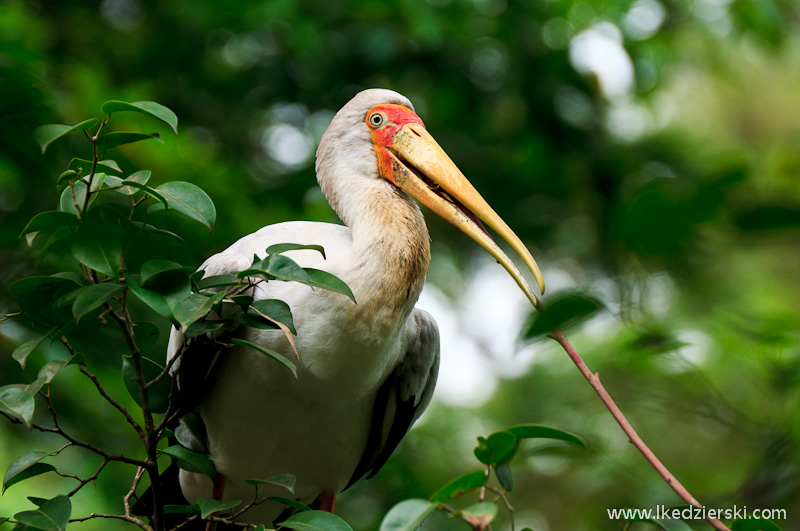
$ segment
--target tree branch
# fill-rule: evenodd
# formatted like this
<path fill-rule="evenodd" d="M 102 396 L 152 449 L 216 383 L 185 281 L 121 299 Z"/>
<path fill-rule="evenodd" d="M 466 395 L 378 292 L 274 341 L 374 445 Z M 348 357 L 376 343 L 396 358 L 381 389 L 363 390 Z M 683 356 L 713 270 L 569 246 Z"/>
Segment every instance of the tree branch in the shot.
<path fill-rule="evenodd" d="M 642 440 L 627 420 L 619 408 L 610 396 L 600 381 L 598 374 L 592 373 L 588 367 L 560 330 L 557 329 L 549 336 L 561 345 L 576 366 L 598 395 L 606 407 L 628 437 L 630 442 L 634 445 L 651 465 L 662 477 L 666 482 L 684 501 L 693 506 L 702 508 L 703 506 L 674 476 Z M 717 518 L 705 517 L 711 526 L 720 531 L 731 531 L 728 527 Z"/>
<path fill-rule="evenodd" d="M 144 439 L 145 435 L 141 427 L 132 417 L 129 412 L 107 393 L 97 377 L 86 368 L 84 364 L 79 364 L 79 370 L 89 378 L 93 383 L 102 397 L 115 408 L 123 414 L 129 424 L 134 428 L 141 439 Z M 66 347 L 72 356 L 76 356 L 76 353 L 65 336 L 61 336 L 59 339 L 62 344 Z"/>
<path fill-rule="evenodd" d="M 116 321 L 122 332 L 131 354 L 133 362 L 137 387 L 143 416 L 145 437 L 143 439 L 147 456 L 143 464 L 150 477 L 154 511 L 152 517 L 153 528 L 157 531 L 162 531 L 164 527 L 163 500 L 163 491 L 159 475 L 157 460 L 157 454 L 158 434 L 154 421 L 143 371 L 141 352 L 136 343 L 133 328 L 133 322 L 127 309 L 125 296 L 128 290 L 123 292 L 120 311 L 118 314 L 107 302 L 106 307 L 111 310 L 109 314 L 114 321 Z M 121 283 L 125 284 L 122 278 Z"/>
<path fill-rule="evenodd" d="M 75 478 L 79 480 L 80 484 L 74 489 L 67 494 L 67 497 L 71 497 L 83 488 L 84 486 L 98 478 L 100 473 L 110 461 L 108 458 L 104 458 L 101 463 L 93 474 L 85 479 Z"/>
<path fill-rule="evenodd" d="M 133 524 L 146 531 L 153 531 L 152 527 L 148 525 L 138 518 L 132 516 L 111 514 L 104 514 L 92 513 L 88 516 L 80 518 L 69 519 L 69 523 L 82 522 L 98 518 L 105 519 L 113 519 L 122 520 Z"/>
<path fill-rule="evenodd" d="M 120 454 L 114 455 L 110 454 L 91 444 L 75 439 L 59 427 L 49 427 L 33 423 L 30 427 L 44 433 L 53 433 L 62 437 L 71 443 L 71 445 L 80 447 L 88 450 L 110 461 L 120 462 L 138 466 L 144 466 L 144 461 L 130 458 Z M 4 416 L 11 424 L 22 424 L 22 421 L 10 416 L 1 410 L 0 415 Z"/>

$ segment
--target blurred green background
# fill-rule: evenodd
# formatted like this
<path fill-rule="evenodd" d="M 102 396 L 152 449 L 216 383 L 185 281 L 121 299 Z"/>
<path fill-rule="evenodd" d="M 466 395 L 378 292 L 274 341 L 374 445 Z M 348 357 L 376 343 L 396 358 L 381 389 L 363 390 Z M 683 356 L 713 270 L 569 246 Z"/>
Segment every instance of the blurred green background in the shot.
<path fill-rule="evenodd" d="M 577 288 L 601 298 L 608 308 L 570 337 L 652 449 L 695 496 L 708 507 L 787 508 L 783 530 L 800 529 L 800 53 L 800 5 L 794 0 L 408 0 L 397 2 L 263 0 L 259 2 L 106 0 L 71 2 L 3 0 L 0 17 L 0 313 L 15 310 L 7 285 L 22 276 L 59 270 L 58 256 L 42 260 L 16 236 L 35 212 L 56 208 L 55 180 L 71 156 L 89 153 L 80 135 L 55 143 L 43 158 L 31 134 L 39 124 L 74 123 L 99 114 L 100 103 L 110 99 L 155 100 L 173 109 L 181 119 L 179 137 L 147 117 L 119 115 L 114 127 L 162 132 L 166 145 L 145 142 L 122 148 L 114 157 L 127 172 L 150 168 L 153 183 L 182 179 L 202 186 L 216 202 L 218 217 L 213 236 L 187 221 L 173 220 L 189 238 L 180 251 L 183 263 L 195 264 L 263 225 L 290 219 L 336 220 L 315 183 L 313 164 L 315 146 L 334 112 L 361 88 L 390 87 L 410 97 L 429 130 L 490 203 L 529 246 L 544 272 L 550 292 Z M 476 437 L 521 422 L 541 423 L 571 431 L 588 439 L 588 451 L 529 442 L 513 463 L 518 485 L 509 498 L 516 508 L 518 529 L 527 525 L 538 531 L 621 529 L 606 517 L 606 508 L 681 504 L 627 440 L 555 342 L 527 345 L 517 339 L 527 310 L 512 281 L 451 226 L 428 215 L 435 255 L 421 304 L 439 319 L 443 337 L 443 379 L 433 405 L 375 480 L 360 483 L 342 496 L 336 510 L 358 530 L 374 529 L 389 506 L 409 496 L 427 497 L 452 477 L 477 468 L 472 452 Z M 66 370 L 53 390 L 66 426 L 115 452 L 133 451 L 135 435 L 95 400 L 90 384 Z M 113 466 L 109 475 L 74 498 L 75 514 L 119 510 L 133 470 Z M 0 324 L 0 384 L 31 380 L 50 352 L 33 356 L 25 372 L 8 355 L 34 332 L 9 321 Z M 74 483 L 49 474 L 16 486 L 0 498 L 0 517 L 31 507 L 24 495 L 52 496 Z M 24 450 L 57 448 L 61 442 L 0 421 L 0 471 Z M 82 347 L 121 400 L 127 400 L 112 347 L 96 336 Z M 66 468 L 90 474 L 99 461 L 74 451 Z M 429 522 L 427 529 L 446 529 L 454 524 L 445 518 Z M 108 529 L 109 523 L 75 524 L 76 529 Z"/>

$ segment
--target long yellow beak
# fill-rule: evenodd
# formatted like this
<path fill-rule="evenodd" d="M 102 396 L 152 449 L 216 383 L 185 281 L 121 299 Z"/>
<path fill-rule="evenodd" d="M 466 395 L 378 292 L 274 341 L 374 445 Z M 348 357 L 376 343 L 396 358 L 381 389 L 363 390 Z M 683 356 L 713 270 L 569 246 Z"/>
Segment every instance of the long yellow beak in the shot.
<path fill-rule="evenodd" d="M 494 230 L 518 253 L 533 275 L 543 295 L 545 288 L 544 280 L 540 270 L 527 248 L 495 211 L 491 208 L 422 125 L 415 123 L 407 123 L 396 133 L 393 145 L 389 147 L 394 180 L 401 187 L 427 207 L 463 231 L 490 253 L 511 275 L 532 303 L 538 308 L 540 303 L 520 271 L 489 235 L 477 220 L 479 218 Z"/>

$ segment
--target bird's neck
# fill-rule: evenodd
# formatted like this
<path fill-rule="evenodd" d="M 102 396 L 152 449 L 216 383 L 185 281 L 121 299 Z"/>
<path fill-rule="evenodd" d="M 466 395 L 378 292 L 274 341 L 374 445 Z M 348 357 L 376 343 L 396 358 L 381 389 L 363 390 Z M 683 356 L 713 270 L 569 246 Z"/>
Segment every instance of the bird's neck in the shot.
<path fill-rule="evenodd" d="M 353 252 L 357 259 L 360 278 L 354 280 L 364 302 L 372 301 L 384 307 L 399 310 L 403 313 L 410 312 L 420 293 L 430 264 L 430 239 L 424 218 L 417 204 L 408 194 L 387 181 L 379 181 L 356 200 L 350 204 L 353 208 L 345 212 L 338 212 L 343 221 L 351 228 L 353 239 Z"/>

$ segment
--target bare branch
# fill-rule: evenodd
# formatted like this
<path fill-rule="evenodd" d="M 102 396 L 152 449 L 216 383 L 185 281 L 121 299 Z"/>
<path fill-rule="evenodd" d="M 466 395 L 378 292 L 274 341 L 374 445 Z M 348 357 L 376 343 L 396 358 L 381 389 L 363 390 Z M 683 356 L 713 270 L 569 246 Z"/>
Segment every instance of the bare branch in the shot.
<path fill-rule="evenodd" d="M 79 364 L 79 370 L 89 378 L 93 383 L 102 397 L 115 408 L 123 414 L 129 424 L 134 428 L 141 439 L 144 439 L 145 435 L 141 427 L 132 417 L 129 412 L 107 393 L 97 377 L 86 368 L 84 364 Z M 65 336 L 61 336 L 59 340 L 68 350 L 73 357 L 77 354 Z"/>
<path fill-rule="evenodd" d="M 138 518 L 132 516 L 111 514 L 104 514 L 92 513 L 88 516 L 80 518 L 69 519 L 69 523 L 82 522 L 94 519 L 113 519 L 122 520 L 133 524 L 146 531 L 153 531 L 152 527 L 148 525 Z"/>
<path fill-rule="evenodd" d="M 67 494 L 67 497 L 71 497 L 84 487 L 86 485 L 94 481 L 98 478 L 100 473 L 110 461 L 110 460 L 105 457 L 94 473 L 90 476 L 84 479 L 75 478 L 79 480 L 80 484 L 74 489 Z"/>
<path fill-rule="evenodd" d="M 123 414 L 129 424 L 134 428 L 141 439 L 145 439 L 146 435 L 139 424 L 133 419 L 129 412 L 107 393 L 96 376 L 92 373 L 81 363 L 79 366 L 80 371 L 88 377 L 94 384 L 101 396 L 110 404 Z"/>
<path fill-rule="evenodd" d="M 131 511 L 130 502 L 131 497 L 133 497 L 141 479 L 146 469 L 140 466 L 137 470 L 129 492 L 123 497 L 123 504 L 125 511 L 125 515 L 130 516 L 132 515 Z"/>
<path fill-rule="evenodd" d="M 144 466 L 144 461 L 130 458 L 120 454 L 112 455 L 93 445 L 76 439 L 64 431 L 59 427 L 49 427 L 34 423 L 30 427 L 44 433 L 53 433 L 58 435 L 69 441 L 71 445 L 83 448 L 111 461 L 120 462 L 138 466 Z M 0 414 L 6 418 L 13 424 L 23 424 L 20 420 L 10 416 L 1 410 Z"/>
<path fill-rule="evenodd" d="M 606 407 L 628 437 L 630 441 L 676 493 L 687 503 L 696 507 L 704 507 L 694 497 L 675 477 L 647 446 L 629 423 L 619 408 L 610 396 L 600 381 L 598 374 L 591 371 L 560 330 L 556 329 L 550 336 L 561 345 L 576 366 L 598 395 Z M 720 531 L 731 531 L 726 525 L 716 518 L 706 517 L 705 519 L 716 529 Z"/>

